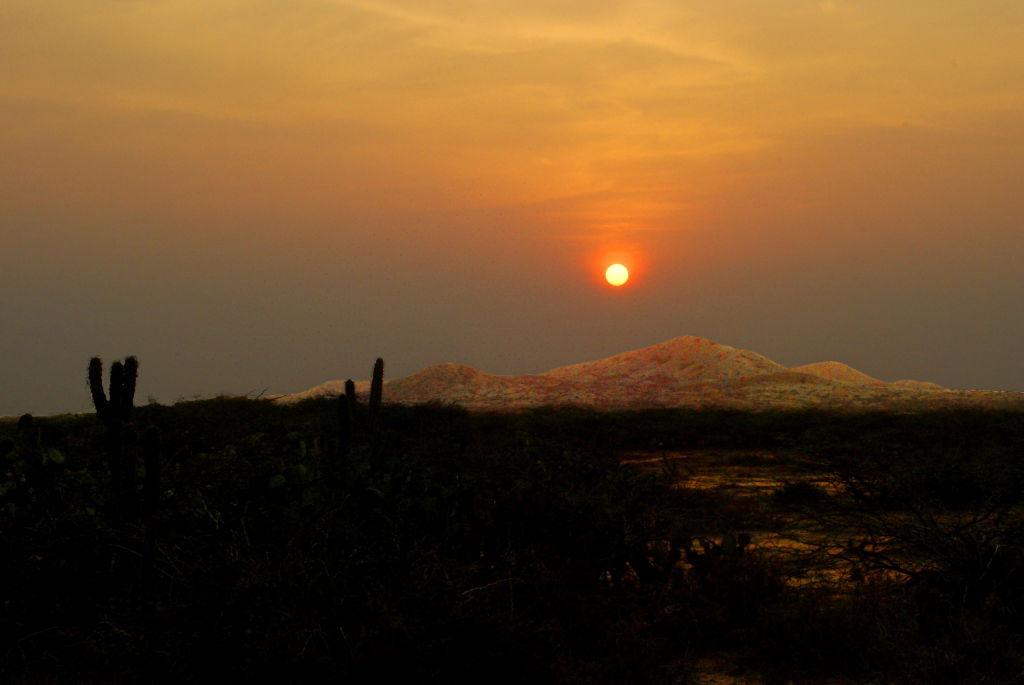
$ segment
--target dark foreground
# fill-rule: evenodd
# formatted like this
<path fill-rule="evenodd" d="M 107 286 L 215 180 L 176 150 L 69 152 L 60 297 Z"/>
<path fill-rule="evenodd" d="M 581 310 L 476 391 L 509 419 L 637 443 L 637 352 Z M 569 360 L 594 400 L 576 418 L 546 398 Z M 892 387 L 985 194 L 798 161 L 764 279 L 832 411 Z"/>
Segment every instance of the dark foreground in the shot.
<path fill-rule="evenodd" d="M 698 683 L 698 671 L 712 655 L 744 682 L 1010 683 L 1024 671 L 1024 414 L 1011 412 L 949 410 L 923 414 L 761 413 L 669 410 L 611 413 L 556 409 L 510 414 L 471 414 L 455 408 L 385 406 L 374 422 L 358 404 L 348 436 L 334 400 L 317 400 L 286 407 L 258 400 L 222 399 L 137 408 L 115 437 L 95 416 L 57 417 L 0 424 L 0 681 L 15 683 L 225 682 L 586 683 Z M 785 475 L 752 495 L 730 488 L 729 473 L 752 467 Z M 808 534 L 791 554 L 777 541 L 800 530 Z M 111 449 L 120 451 L 123 472 L 111 477 Z M 695 472 L 713 461 L 718 485 Z"/>

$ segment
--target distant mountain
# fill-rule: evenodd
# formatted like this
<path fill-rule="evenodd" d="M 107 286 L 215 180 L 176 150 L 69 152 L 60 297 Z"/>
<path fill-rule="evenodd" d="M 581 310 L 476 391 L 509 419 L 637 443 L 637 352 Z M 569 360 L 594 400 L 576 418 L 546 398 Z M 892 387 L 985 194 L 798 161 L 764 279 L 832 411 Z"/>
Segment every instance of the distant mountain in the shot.
<path fill-rule="evenodd" d="M 900 379 L 889 384 L 892 386 L 910 389 L 927 390 L 944 390 L 943 386 L 932 382 L 921 381 L 905 379 Z"/>
<path fill-rule="evenodd" d="M 832 361 L 826 361 L 794 367 L 790 370 L 795 372 L 808 374 L 828 380 L 840 382 L 876 386 L 885 386 L 885 382 L 863 373 L 843 363 Z"/>
<path fill-rule="evenodd" d="M 920 408 L 961 404 L 1024 407 L 1024 394 L 990 391 L 946 390 L 933 383 L 903 380 L 888 384 L 840 362 L 828 361 L 787 368 L 759 354 L 692 336 L 685 336 L 602 359 L 560 367 L 539 375 L 497 376 L 460 364 L 448 363 L 429 366 L 408 377 L 385 381 L 385 401 L 411 404 L 427 402 L 452 403 L 475 409 L 512 409 L 535 406 L 566 404 L 604 408 L 678 407 L 712 406 L 754 409 L 818 407 L 866 408 Z M 284 402 L 340 393 L 344 391 L 344 381 L 338 379 L 280 399 Z M 369 382 L 356 382 L 357 394 L 368 394 Z"/>
<path fill-rule="evenodd" d="M 731 383 L 749 377 L 786 371 L 785 367 L 758 354 L 692 336 L 683 336 L 637 350 L 622 353 L 603 359 L 562 367 L 546 372 L 543 376 L 579 381 L 625 382 L 648 381 L 678 385 L 701 383 Z"/>

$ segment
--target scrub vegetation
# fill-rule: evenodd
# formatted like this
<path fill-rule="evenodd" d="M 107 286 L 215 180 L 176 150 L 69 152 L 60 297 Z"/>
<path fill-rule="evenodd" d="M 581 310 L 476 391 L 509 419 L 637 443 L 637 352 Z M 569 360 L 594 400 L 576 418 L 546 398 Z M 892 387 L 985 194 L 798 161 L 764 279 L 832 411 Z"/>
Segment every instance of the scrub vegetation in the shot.
<path fill-rule="evenodd" d="M 279 682 L 687 683 L 713 671 L 741 682 L 930 683 L 1009 682 L 1024 672 L 1024 453 L 1024 414 L 1008 411 L 950 409 L 917 414 L 695 410 L 592 411 L 566 407 L 499 413 L 436 405 L 402 406 L 347 394 L 286 405 L 237 397 L 131 407 L 137 365 L 132 357 L 113 367 L 106 397 L 98 359 L 88 369 L 98 414 L 0 422 L 0 678 L 11 683 L 274 681 Z"/>

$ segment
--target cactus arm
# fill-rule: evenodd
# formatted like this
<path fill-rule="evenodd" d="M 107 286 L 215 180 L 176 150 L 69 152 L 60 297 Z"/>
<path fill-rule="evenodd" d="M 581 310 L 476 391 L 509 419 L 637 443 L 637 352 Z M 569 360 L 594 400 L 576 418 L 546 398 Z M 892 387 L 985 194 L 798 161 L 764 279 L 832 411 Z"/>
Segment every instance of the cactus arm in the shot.
<path fill-rule="evenodd" d="M 369 405 L 370 416 L 374 418 L 379 410 L 382 399 L 382 393 L 384 366 L 384 362 L 382 358 L 378 358 L 375 363 L 372 378 Z"/>
<path fill-rule="evenodd" d="M 118 361 L 113 363 L 110 370 L 109 393 L 109 406 L 113 417 L 121 418 L 122 413 L 124 382 L 124 366 L 122 362 Z"/>
<path fill-rule="evenodd" d="M 124 365 L 123 390 L 119 410 L 124 420 L 128 419 L 134 406 L 133 403 L 136 387 L 138 372 L 138 362 L 135 356 L 130 356 L 125 359 Z"/>
<path fill-rule="evenodd" d="M 108 410 L 108 401 L 104 392 L 102 381 L 102 373 L 103 369 L 101 359 L 97 357 L 93 357 L 89 362 L 88 371 L 88 381 L 94 406 L 98 415 L 103 418 Z"/>

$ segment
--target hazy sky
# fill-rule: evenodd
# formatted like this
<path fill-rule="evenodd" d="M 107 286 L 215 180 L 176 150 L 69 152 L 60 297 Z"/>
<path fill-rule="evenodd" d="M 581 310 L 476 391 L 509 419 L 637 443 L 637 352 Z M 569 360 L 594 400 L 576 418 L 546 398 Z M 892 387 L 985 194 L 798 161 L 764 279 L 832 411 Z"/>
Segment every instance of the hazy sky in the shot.
<path fill-rule="evenodd" d="M 459 0 L 4 0 L 0 8 L 0 414 L 85 410 L 87 359 L 140 357 L 139 402 L 227 394 L 295 392 L 330 379 L 368 378 L 375 356 L 386 358 L 388 377 L 404 376 L 434 362 L 459 361 L 498 374 L 533 373 L 690 334 L 761 353 L 785 365 L 837 359 L 882 379 L 915 378 L 953 387 L 1024 390 L 1024 4 L 1018 0 Z M 633 280 L 620 290 L 603 285 L 600 274 L 611 260 L 628 264 Z"/>

